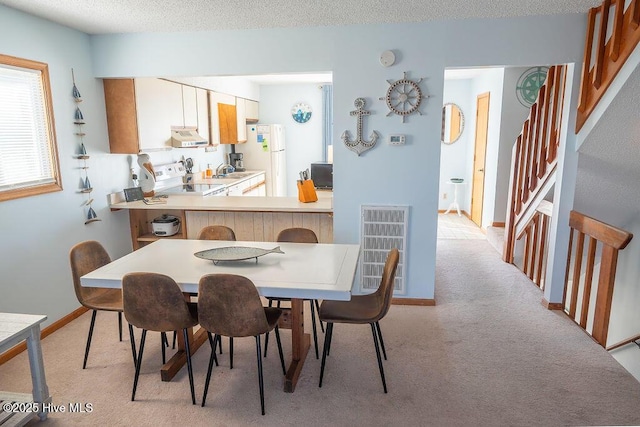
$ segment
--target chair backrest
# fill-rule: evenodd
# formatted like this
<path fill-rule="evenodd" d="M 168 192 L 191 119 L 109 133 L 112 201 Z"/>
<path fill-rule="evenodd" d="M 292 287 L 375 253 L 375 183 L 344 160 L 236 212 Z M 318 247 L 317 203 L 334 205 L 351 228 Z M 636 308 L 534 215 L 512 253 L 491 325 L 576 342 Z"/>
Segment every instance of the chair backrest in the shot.
<path fill-rule="evenodd" d="M 306 228 L 289 228 L 283 230 L 278 234 L 277 238 L 277 242 L 302 243 L 318 243 L 318 239 L 314 231 Z"/>
<path fill-rule="evenodd" d="M 122 282 L 124 316 L 130 324 L 142 329 L 163 332 L 188 328 L 197 325 L 197 319 L 191 311 L 180 288 L 172 278 L 163 274 L 142 272 L 135 272 L 124 275 Z"/>
<path fill-rule="evenodd" d="M 378 301 L 380 312 L 377 320 L 382 319 L 387 313 L 391 304 L 392 295 L 393 293 L 396 270 L 399 262 L 399 252 L 397 248 L 393 248 L 389 252 L 386 260 L 380 285 L 376 292 L 374 294 Z"/>
<path fill-rule="evenodd" d="M 269 331 L 269 326 L 264 309 L 258 291 L 251 280 L 243 276 L 228 274 L 210 274 L 202 277 L 199 282 L 198 307 L 200 325 L 208 331 L 219 335 L 231 337 L 242 337 L 255 336 Z"/>
<path fill-rule="evenodd" d="M 102 245 L 96 241 L 85 241 L 74 245 L 70 251 L 70 263 L 75 293 L 79 302 L 84 305 L 86 300 L 95 294 L 103 292 L 102 288 L 95 288 L 83 287 L 80 281 L 80 277 L 97 269 L 111 262 L 109 255 Z"/>
<path fill-rule="evenodd" d="M 236 239 L 234 231 L 230 228 L 226 226 L 222 225 L 213 225 L 202 228 L 198 235 L 197 240 L 222 240 L 235 241 Z"/>

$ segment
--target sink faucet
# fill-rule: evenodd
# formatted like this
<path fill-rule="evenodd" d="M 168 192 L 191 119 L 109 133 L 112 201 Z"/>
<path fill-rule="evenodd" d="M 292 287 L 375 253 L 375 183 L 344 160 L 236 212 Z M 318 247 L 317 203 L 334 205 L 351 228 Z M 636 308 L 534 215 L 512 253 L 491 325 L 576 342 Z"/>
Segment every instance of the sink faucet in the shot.
<path fill-rule="evenodd" d="M 216 167 L 216 177 L 224 176 L 228 173 L 231 166 L 227 164 L 222 163 Z"/>

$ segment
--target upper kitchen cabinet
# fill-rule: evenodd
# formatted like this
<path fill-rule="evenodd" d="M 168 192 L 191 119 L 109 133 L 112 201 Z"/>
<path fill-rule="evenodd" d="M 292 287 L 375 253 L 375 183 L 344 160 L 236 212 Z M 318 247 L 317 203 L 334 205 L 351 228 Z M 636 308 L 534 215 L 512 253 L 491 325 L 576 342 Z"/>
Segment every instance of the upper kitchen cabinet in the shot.
<path fill-rule="evenodd" d="M 245 99 L 245 125 L 248 124 L 257 123 L 259 120 L 259 102 L 247 99 Z M 245 129 L 246 131 L 246 126 Z"/>
<path fill-rule="evenodd" d="M 110 147 L 112 153 L 135 154 L 146 149 L 159 149 L 171 147 L 171 127 L 181 127 L 188 126 L 197 127 L 202 134 L 207 135 L 209 126 L 206 96 L 207 91 L 156 78 L 138 78 L 134 79 L 107 79 L 103 80 Z"/>
<path fill-rule="evenodd" d="M 238 137 L 238 142 L 242 143 L 247 141 L 247 131 L 246 124 L 251 123 L 257 123 L 259 114 L 259 102 L 242 98 L 236 98 Z"/>
<path fill-rule="evenodd" d="M 209 109 L 210 119 L 209 123 L 210 129 L 210 139 L 212 144 L 234 144 L 238 142 L 237 125 L 237 120 L 236 98 L 235 96 L 209 91 Z"/>

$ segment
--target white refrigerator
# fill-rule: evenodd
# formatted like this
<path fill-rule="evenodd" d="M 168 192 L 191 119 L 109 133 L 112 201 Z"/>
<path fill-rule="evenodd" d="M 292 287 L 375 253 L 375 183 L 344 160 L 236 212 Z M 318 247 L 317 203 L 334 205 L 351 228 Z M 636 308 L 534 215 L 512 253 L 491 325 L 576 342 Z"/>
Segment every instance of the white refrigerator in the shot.
<path fill-rule="evenodd" d="M 251 171 L 262 170 L 266 171 L 266 196 L 287 196 L 286 159 L 284 126 L 279 124 L 255 124 L 253 125 L 247 125 L 247 141 L 241 148 L 237 145 L 237 149 L 243 153 L 243 162 L 246 169 Z"/>

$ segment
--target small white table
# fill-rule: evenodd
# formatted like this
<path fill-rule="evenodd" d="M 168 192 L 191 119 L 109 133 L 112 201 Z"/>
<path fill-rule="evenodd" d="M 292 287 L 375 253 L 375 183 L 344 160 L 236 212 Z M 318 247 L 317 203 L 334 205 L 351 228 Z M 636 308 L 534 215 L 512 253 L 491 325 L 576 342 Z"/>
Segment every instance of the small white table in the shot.
<path fill-rule="evenodd" d="M 309 334 L 304 334 L 303 299 L 349 300 L 358 260 L 360 246 L 356 244 L 320 244 L 172 239 L 168 238 L 156 241 L 81 277 L 81 285 L 90 287 L 121 288 L 123 275 L 132 272 L 151 272 L 163 274 L 173 278 L 185 294 L 197 293 L 199 280 L 203 275 L 215 273 L 236 274 L 249 278 L 263 297 L 291 297 L 291 316 L 287 321 L 292 333 L 292 359 L 285 377 L 285 391 L 293 393 L 310 345 Z M 194 253 L 204 250 L 230 246 L 256 247 L 270 250 L 279 245 L 284 254 L 269 254 L 254 260 L 217 263 L 195 257 Z M 162 380 L 169 381 L 181 367 L 186 359 L 180 351 L 162 368 Z M 192 353 L 206 340 L 206 334 L 201 328 L 193 336 Z"/>
<path fill-rule="evenodd" d="M 31 420 L 34 414 L 38 415 L 41 420 L 46 420 L 45 404 L 51 404 L 51 397 L 46 383 L 44 367 L 40 341 L 40 324 L 48 318 L 44 315 L 37 315 L 6 313 L 0 313 L 0 353 L 4 352 L 25 340 L 26 341 L 31 373 L 33 389 L 32 394 L 4 392 L 0 391 L 0 402 L 15 402 L 15 408 L 27 409 L 23 411 L 0 411 L 0 425 L 22 426 Z"/>
<path fill-rule="evenodd" d="M 457 182 L 447 181 L 447 184 L 450 184 L 454 186 L 454 199 L 452 203 L 450 205 L 445 213 L 446 214 L 448 214 L 454 208 L 457 212 L 458 216 L 461 216 L 460 207 L 458 201 L 458 190 L 459 186 L 466 185 L 466 183 L 464 182 Z"/>

